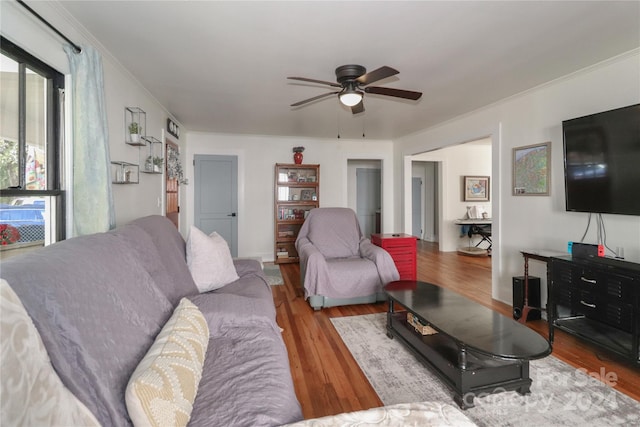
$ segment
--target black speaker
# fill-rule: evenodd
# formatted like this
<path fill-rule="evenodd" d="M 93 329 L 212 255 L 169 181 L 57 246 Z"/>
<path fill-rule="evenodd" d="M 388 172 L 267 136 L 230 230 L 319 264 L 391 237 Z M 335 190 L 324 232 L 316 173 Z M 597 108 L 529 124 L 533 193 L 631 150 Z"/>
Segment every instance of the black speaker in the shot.
<path fill-rule="evenodd" d="M 529 307 L 538 307 L 534 309 L 530 309 L 526 321 L 541 319 L 541 312 L 539 308 L 541 304 L 540 285 L 540 277 L 528 276 L 528 303 Z M 524 298 L 525 280 L 524 276 L 513 277 L 513 318 L 516 320 L 520 319 L 522 315 L 524 304 Z"/>

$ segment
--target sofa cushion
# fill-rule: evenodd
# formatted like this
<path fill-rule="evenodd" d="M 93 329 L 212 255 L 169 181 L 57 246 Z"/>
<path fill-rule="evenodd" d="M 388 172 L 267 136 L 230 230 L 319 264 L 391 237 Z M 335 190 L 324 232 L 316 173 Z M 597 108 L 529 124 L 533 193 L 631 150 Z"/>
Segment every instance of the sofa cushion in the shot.
<path fill-rule="evenodd" d="M 209 331 L 205 319 L 196 306 L 187 299 L 183 298 L 132 375 L 127 386 L 125 398 L 129 415 L 135 426 L 159 426 L 164 425 L 185 426 L 189 421 L 201 376 L 209 337 Z"/>
<path fill-rule="evenodd" d="M 17 425 L 33 426 L 40 425 L 68 425 L 99 426 L 98 422 L 90 411 L 66 388 L 54 370 L 38 332 L 18 297 L 5 280 L 0 279 L 0 340 L 2 375 L 0 425 L 6 426 Z"/>
<path fill-rule="evenodd" d="M 191 297 L 191 301 L 195 304 L 202 313 L 207 321 L 209 328 L 210 337 L 224 335 L 230 330 L 234 330 L 240 328 L 245 328 L 249 329 L 257 327 L 261 327 L 270 328 L 274 330 L 280 330 L 276 323 L 276 311 L 272 300 L 248 297 L 227 293 L 222 294 L 214 293 L 205 293 Z"/>
<path fill-rule="evenodd" d="M 145 217 L 139 218 L 129 223 L 139 227 L 148 233 L 155 245 L 159 258 L 164 266 L 170 280 L 170 283 L 177 284 L 176 289 L 170 290 L 170 299 L 174 307 L 182 296 L 198 294 L 198 289 L 194 283 L 186 262 L 186 246 L 185 241 L 179 231 L 169 219 L 163 216 L 157 215 L 151 215 Z M 173 292 L 177 292 L 178 297 L 176 301 Z"/>
<path fill-rule="evenodd" d="M 124 398 L 127 382 L 138 364 L 175 308 L 158 289 L 153 279 L 139 260 L 137 252 L 110 232 L 72 238 L 37 250 L 28 254 L 3 260 L 1 273 L 18 295 L 38 330 L 56 371 L 69 390 L 85 404 L 102 425 L 117 426 L 130 425 Z"/>
<path fill-rule="evenodd" d="M 273 296 L 271 287 L 268 283 L 261 266 L 258 261 L 250 260 L 234 260 L 234 264 L 240 278 L 239 279 L 211 292 L 221 294 L 231 294 L 253 298 L 263 299 L 273 306 Z"/>
<path fill-rule="evenodd" d="M 218 233 L 214 232 L 208 236 L 195 226 L 191 226 L 189 237 L 187 243 L 187 264 L 192 275 L 194 281 L 200 292 L 205 292 L 219 288 L 238 279 L 239 277 L 235 269 L 232 257 L 227 243 Z"/>
<path fill-rule="evenodd" d="M 229 329 L 225 335 L 211 338 L 198 393 L 190 422 L 189 427 L 232 426 L 270 427 L 297 421 L 302 419 L 301 409 L 294 391 L 287 352 L 280 333 L 267 324 L 263 327 L 256 325 L 250 328 L 246 327 Z"/>
<path fill-rule="evenodd" d="M 123 240 L 123 242 L 136 252 L 136 256 L 144 268 L 152 278 L 156 286 L 167 298 L 173 306 L 177 306 L 181 298 L 190 295 L 197 293 L 197 288 L 193 282 L 190 274 L 186 268 L 185 258 L 178 253 L 173 253 L 169 255 L 168 253 L 161 254 L 160 250 L 149 233 L 139 225 L 142 221 L 138 221 L 138 224 L 128 224 L 117 228 L 109 233 Z M 177 257 L 181 258 L 187 273 L 185 278 L 184 274 L 178 281 L 174 272 L 173 276 L 169 270 L 171 263 L 170 259 Z M 161 223 L 157 224 L 175 228 L 173 224 L 167 221 L 168 224 Z"/>

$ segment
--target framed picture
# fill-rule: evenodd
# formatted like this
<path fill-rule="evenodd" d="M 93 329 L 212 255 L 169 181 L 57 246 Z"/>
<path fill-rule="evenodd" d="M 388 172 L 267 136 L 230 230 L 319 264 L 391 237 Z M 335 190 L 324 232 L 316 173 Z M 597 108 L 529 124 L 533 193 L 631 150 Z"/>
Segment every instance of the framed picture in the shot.
<path fill-rule="evenodd" d="M 464 176 L 464 201 L 489 201 L 489 182 L 490 178 L 487 176 Z"/>
<path fill-rule="evenodd" d="M 532 195 L 545 196 L 549 196 L 550 180 L 551 141 L 545 143 L 513 148 L 513 196 L 527 196 Z"/>
<path fill-rule="evenodd" d="M 312 200 L 313 194 L 313 190 L 311 189 L 304 189 L 302 190 L 301 191 L 301 200 L 305 201 L 309 201 Z"/>

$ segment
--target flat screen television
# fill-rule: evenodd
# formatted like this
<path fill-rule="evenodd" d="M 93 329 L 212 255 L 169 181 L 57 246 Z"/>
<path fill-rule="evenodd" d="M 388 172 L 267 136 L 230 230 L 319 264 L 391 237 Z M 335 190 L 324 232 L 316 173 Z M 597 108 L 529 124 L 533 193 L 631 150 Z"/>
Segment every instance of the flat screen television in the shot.
<path fill-rule="evenodd" d="M 564 144 L 565 198 L 567 211 L 634 215 L 640 216 L 640 104 L 620 108 L 564 121 L 562 125 Z"/>

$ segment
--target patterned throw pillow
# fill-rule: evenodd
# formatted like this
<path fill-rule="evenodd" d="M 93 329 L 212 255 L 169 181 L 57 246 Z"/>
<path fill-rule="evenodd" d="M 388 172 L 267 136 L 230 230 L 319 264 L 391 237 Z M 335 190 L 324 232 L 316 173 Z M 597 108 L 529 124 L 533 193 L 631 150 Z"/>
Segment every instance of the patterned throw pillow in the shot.
<path fill-rule="evenodd" d="M 205 292 L 217 289 L 238 279 L 239 277 L 235 268 L 229 247 L 226 241 L 216 232 L 207 235 L 195 226 L 191 226 L 190 232 L 186 246 L 186 254 L 188 267 L 197 286 L 200 292 Z"/>
<path fill-rule="evenodd" d="M 0 364 L 2 373 L 1 390 L 0 426 L 51 426 L 55 425 L 98 426 L 99 423 L 91 412 L 65 386 L 53 368 L 39 333 L 18 297 L 5 279 L 0 279 L 0 345 L 1 353 Z"/>
<path fill-rule="evenodd" d="M 189 421 L 201 376 L 209 338 L 209 331 L 205 318 L 196 306 L 187 299 L 183 298 L 130 378 L 126 391 L 125 399 L 129 415 L 135 426 L 185 426 Z"/>

